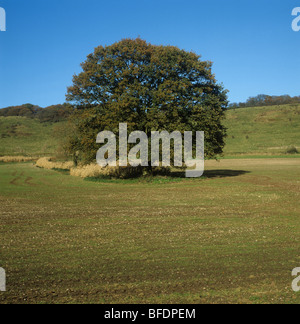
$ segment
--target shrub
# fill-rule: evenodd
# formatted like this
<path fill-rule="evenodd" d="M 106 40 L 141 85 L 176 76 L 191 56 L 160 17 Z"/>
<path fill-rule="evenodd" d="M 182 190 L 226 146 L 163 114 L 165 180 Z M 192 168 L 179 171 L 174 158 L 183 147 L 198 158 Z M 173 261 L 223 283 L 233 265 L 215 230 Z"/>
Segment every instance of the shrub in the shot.
<path fill-rule="evenodd" d="M 169 176 L 171 173 L 171 168 L 169 167 L 154 167 L 153 169 L 152 167 L 152 171 L 151 175 L 156 176 Z M 182 169 L 184 169 L 183 167 Z"/>
<path fill-rule="evenodd" d="M 292 146 L 288 148 L 286 152 L 286 154 L 299 154 L 299 153 L 298 149 L 294 146 Z"/>

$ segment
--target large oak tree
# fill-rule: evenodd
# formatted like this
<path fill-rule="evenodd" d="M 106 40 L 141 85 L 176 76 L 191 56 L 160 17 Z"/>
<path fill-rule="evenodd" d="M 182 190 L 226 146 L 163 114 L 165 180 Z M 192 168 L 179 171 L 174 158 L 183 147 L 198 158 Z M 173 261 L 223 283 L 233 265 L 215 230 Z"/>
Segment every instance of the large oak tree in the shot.
<path fill-rule="evenodd" d="M 214 158 L 222 153 L 225 143 L 226 130 L 222 123 L 227 102 L 227 92 L 216 80 L 211 70 L 212 62 L 202 61 L 200 56 L 192 52 L 188 52 L 172 46 L 154 46 L 139 38 L 134 40 L 130 39 L 125 39 L 110 46 L 98 46 L 82 65 L 83 72 L 74 76 L 72 86 L 68 88 L 67 100 L 73 104 L 77 111 L 73 119 L 76 131 L 70 141 L 70 151 L 79 153 L 84 162 L 88 163 L 94 160 L 99 146 L 96 142 L 96 136 L 100 131 L 109 130 L 117 134 L 119 127 L 119 123 L 128 122 L 128 131 L 140 130 L 146 132 L 149 136 L 151 131 L 205 131 L 205 158 Z"/>

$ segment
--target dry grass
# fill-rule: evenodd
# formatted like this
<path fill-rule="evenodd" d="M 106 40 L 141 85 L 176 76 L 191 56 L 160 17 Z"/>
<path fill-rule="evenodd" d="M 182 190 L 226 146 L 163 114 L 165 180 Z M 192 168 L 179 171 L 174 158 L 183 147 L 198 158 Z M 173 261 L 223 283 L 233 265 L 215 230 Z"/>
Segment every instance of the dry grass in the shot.
<path fill-rule="evenodd" d="M 113 178 L 124 179 L 133 178 L 141 176 L 145 173 L 144 169 L 140 167 L 133 167 L 129 165 L 126 167 L 122 167 L 118 166 L 114 167 L 110 167 L 108 166 L 104 168 L 94 163 L 87 165 L 83 165 L 75 167 L 74 166 L 73 162 L 61 162 L 51 161 L 51 158 L 44 157 L 37 160 L 36 166 L 41 168 L 48 169 L 53 169 L 70 170 L 70 175 L 72 176 L 84 178 Z M 161 167 L 153 168 L 153 175 L 166 175 L 170 174 L 171 170 L 170 168 Z"/>
<path fill-rule="evenodd" d="M 42 158 L 37 161 L 36 166 L 41 168 L 48 169 L 57 169 L 70 170 L 70 175 L 72 176 L 84 178 L 93 177 L 116 177 L 120 178 L 128 176 L 136 171 L 137 168 L 127 167 L 122 168 L 118 167 L 107 167 L 103 168 L 96 164 L 92 164 L 75 167 L 72 162 L 55 162 L 48 158 Z"/>
<path fill-rule="evenodd" d="M 115 166 L 117 167 L 112 167 L 106 166 L 108 167 L 103 168 L 96 164 L 89 164 L 91 165 L 80 166 L 71 169 L 70 172 L 71 175 L 83 178 L 98 177 L 118 178 L 123 179 L 135 177 L 140 176 L 143 174 L 143 170 L 141 168 L 131 167 L 132 166 L 123 167 Z"/>
<path fill-rule="evenodd" d="M 74 166 L 73 162 L 55 162 L 50 160 L 52 159 L 44 157 L 46 158 L 41 158 L 36 162 L 36 166 L 41 168 L 48 169 L 56 169 L 69 170 Z"/>
<path fill-rule="evenodd" d="M 31 157 L 17 156 L 2 156 L 4 157 L 0 157 L 0 162 L 10 163 L 11 162 L 24 162 L 35 161 L 39 158 L 35 157 Z"/>
<path fill-rule="evenodd" d="M 46 169 L 55 169 L 70 170 L 70 175 L 72 176 L 84 178 L 95 177 L 106 177 L 127 178 L 136 175 L 141 172 L 139 168 L 127 167 L 107 167 L 103 168 L 96 164 L 92 164 L 75 167 L 74 166 L 73 162 L 57 162 L 53 161 L 49 158 L 40 158 L 37 162 L 35 166 Z"/>
<path fill-rule="evenodd" d="M 89 164 L 91 165 L 80 166 L 76 168 L 71 168 L 70 173 L 73 176 L 84 178 L 91 177 L 98 177 L 102 175 L 103 173 L 103 168 L 96 164 Z"/>

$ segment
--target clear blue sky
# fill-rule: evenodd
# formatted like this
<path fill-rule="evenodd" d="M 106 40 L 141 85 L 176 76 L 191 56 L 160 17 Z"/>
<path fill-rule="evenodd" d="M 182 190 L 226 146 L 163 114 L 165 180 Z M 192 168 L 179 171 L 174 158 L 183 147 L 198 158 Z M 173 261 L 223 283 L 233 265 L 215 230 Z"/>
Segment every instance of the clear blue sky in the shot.
<path fill-rule="evenodd" d="M 231 101 L 245 101 L 248 97 L 262 93 L 274 95 L 288 94 L 300 96 L 300 33 L 293 32 L 291 26 L 293 18 L 291 14 L 294 7 L 300 7 L 300 0 L 146 0 L 0 0 L 0 6 L 6 10 L 7 18 L 7 32 L 0 32 L 0 107 L 23 104 L 29 102 L 43 107 L 64 102 L 67 85 L 71 85 L 73 74 L 80 72 L 80 64 L 97 45 L 108 45 L 127 37 L 135 38 L 139 36 L 154 44 L 169 44 L 201 54 L 203 59 L 214 61 L 213 70 L 219 82 L 223 82 L 225 87 L 230 90 L 229 97 Z"/>

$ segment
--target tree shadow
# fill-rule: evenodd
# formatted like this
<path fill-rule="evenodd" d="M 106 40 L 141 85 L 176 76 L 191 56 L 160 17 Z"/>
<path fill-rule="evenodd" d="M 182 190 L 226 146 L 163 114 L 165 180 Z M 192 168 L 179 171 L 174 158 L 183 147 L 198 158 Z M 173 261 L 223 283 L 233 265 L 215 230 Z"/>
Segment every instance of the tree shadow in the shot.
<path fill-rule="evenodd" d="M 224 170 L 209 170 L 205 171 L 203 176 L 207 178 L 222 178 L 235 177 L 251 173 L 250 171 L 238 170 L 230 170 L 226 169 Z"/>
<path fill-rule="evenodd" d="M 206 170 L 203 175 L 202 178 L 207 178 L 211 179 L 216 178 L 224 178 L 241 176 L 242 175 L 251 173 L 250 171 L 238 170 L 233 170 L 226 169 L 222 170 Z M 176 172 L 172 172 L 171 177 L 178 178 L 186 178 L 185 171 L 174 171 Z"/>

